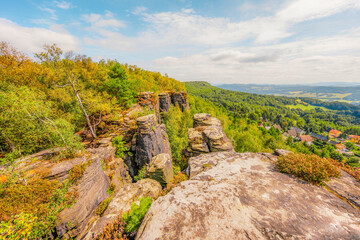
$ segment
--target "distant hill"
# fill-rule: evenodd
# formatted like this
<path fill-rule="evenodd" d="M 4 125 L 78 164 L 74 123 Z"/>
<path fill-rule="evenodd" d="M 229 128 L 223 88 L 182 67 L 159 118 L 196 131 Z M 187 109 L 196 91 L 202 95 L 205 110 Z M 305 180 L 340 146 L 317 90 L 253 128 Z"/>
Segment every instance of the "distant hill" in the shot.
<path fill-rule="evenodd" d="M 328 102 L 312 98 L 308 98 L 288 97 L 265 95 L 235 91 L 228 90 L 213 86 L 206 82 L 186 82 L 186 87 L 189 94 L 205 99 L 213 103 L 221 105 L 231 111 L 251 116 L 251 118 L 256 119 L 260 116 L 272 122 L 279 124 L 283 127 L 292 126 L 297 126 L 309 132 L 324 134 L 332 129 L 337 129 L 347 134 L 360 134 L 359 122 L 360 116 L 360 106 L 353 105 L 343 102 L 336 101 Z"/>
<path fill-rule="evenodd" d="M 343 83 L 341 86 L 341 83 L 327 83 L 329 84 L 333 84 L 332 86 L 300 85 L 268 85 L 246 84 L 229 84 L 217 85 L 217 87 L 229 90 L 251 93 L 271 95 L 285 96 L 292 97 L 298 97 L 313 98 L 322 100 L 327 101 L 338 101 L 350 103 L 356 105 L 360 105 L 360 83 Z"/>

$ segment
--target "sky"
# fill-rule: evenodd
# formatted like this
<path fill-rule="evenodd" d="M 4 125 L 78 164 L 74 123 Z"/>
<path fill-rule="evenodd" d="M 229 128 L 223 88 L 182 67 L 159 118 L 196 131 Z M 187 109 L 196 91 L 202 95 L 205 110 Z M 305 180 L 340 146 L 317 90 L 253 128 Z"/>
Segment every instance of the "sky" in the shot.
<path fill-rule="evenodd" d="M 138 66 L 147 70 L 158 71 L 180 81 L 205 81 L 215 84 L 236 83 L 259 84 L 306 84 L 322 82 L 360 82 L 360 0 L 187 0 L 96 0 L 53 1 L 49 0 L 0 0 L 0 41 L 6 41 L 16 48 L 26 53 L 31 57 L 45 45 L 55 43 L 65 51 L 73 51 L 90 56 L 97 61 L 103 59 L 115 59 L 120 62 Z"/>

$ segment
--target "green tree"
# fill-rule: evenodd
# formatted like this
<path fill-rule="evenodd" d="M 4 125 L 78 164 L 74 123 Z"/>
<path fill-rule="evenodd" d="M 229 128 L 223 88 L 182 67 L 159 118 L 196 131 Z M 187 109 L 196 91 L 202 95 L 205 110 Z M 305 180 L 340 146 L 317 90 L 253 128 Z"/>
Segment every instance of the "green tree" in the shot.
<path fill-rule="evenodd" d="M 131 88 L 130 82 L 128 81 L 128 77 L 126 72 L 123 66 L 119 63 L 115 63 L 110 69 L 109 74 L 108 72 L 109 78 L 104 84 L 106 91 L 113 96 L 115 96 L 118 100 L 118 104 L 119 104 L 124 107 L 129 107 L 130 105 L 134 100 L 135 93 Z"/>

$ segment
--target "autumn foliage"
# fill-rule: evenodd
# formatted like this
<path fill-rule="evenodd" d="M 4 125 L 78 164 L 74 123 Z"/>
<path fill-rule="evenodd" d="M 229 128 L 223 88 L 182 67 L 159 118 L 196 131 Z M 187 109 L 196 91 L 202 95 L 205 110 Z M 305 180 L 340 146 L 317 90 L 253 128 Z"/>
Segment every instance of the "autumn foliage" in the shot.
<path fill-rule="evenodd" d="M 280 156 L 276 164 L 277 169 L 281 172 L 290 174 L 296 176 L 305 180 L 309 182 L 322 185 L 326 181 L 333 177 L 340 177 L 340 170 L 336 167 L 334 159 L 323 158 L 313 154 L 306 155 L 301 153 L 298 154 L 292 153 L 285 156 Z"/>

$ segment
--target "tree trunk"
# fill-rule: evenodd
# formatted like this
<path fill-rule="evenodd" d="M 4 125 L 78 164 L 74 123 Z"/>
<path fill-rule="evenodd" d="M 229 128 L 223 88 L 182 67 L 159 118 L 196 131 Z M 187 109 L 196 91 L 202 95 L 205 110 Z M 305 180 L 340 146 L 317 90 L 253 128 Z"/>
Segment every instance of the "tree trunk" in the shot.
<path fill-rule="evenodd" d="M 71 80 L 70 82 L 72 87 L 75 95 L 77 98 L 77 100 L 84 115 L 86 119 L 88 125 L 90 129 L 91 134 L 93 138 L 96 138 L 96 135 L 94 129 L 93 129 L 88 115 L 83 105 L 80 97 L 77 91 L 73 82 Z"/>

